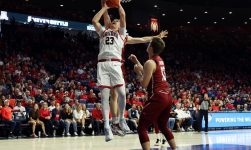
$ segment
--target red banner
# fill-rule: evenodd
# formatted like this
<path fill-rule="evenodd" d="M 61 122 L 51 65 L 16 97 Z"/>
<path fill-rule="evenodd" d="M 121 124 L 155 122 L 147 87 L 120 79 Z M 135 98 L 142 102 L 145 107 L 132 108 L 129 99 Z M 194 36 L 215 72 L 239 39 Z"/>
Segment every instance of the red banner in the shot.
<path fill-rule="evenodd" d="M 156 32 L 158 32 L 159 28 L 158 19 L 154 18 L 151 18 L 151 31 Z"/>

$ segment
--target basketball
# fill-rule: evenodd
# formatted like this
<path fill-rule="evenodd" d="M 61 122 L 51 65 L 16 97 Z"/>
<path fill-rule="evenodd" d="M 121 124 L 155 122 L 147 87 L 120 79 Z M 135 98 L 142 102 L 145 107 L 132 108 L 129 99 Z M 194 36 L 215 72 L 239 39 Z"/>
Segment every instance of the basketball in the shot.
<path fill-rule="evenodd" d="M 113 8 L 118 8 L 119 6 L 120 0 L 106 0 L 106 3 L 108 7 Z"/>

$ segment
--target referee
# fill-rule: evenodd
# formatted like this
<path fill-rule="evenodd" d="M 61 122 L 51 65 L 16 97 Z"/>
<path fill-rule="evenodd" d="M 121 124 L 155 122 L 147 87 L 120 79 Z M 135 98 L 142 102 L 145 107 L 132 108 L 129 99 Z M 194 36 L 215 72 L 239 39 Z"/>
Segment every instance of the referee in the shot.
<path fill-rule="evenodd" d="M 202 128 L 202 120 L 204 116 L 205 124 L 205 132 L 208 132 L 208 115 L 209 103 L 209 99 L 208 94 L 204 94 L 204 96 L 201 100 L 200 108 L 199 113 L 199 132 L 201 132 Z"/>

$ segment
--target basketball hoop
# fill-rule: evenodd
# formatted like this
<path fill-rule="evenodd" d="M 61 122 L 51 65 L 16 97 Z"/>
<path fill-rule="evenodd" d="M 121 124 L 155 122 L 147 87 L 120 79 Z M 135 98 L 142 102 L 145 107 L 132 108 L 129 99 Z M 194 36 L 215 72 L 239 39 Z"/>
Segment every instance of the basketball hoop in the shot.
<path fill-rule="evenodd" d="M 132 1 L 133 0 L 121 0 L 122 3 L 128 3 Z"/>

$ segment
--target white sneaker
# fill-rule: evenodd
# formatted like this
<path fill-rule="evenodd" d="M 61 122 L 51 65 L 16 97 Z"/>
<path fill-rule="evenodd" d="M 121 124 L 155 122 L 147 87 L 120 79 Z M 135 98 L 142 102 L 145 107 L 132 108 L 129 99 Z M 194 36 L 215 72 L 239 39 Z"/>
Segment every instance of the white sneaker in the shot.
<path fill-rule="evenodd" d="M 110 128 L 104 128 L 105 138 L 106 143 L 107 142 L 112 140 L 113 138 L 113 134 Z"/>
<path fill-rule="evenodd" d="M 182 126 L 181 130 L 183 133 L 185 131 L 183 127 Z"/>
<path fill-rule="evenodd" d="M 74 135 L 77 136 L 78 136 L 77 132 L 74 132 Z"/>
<path fill-rule="evenodd" d="M 81 136 L 85 135 L 85 134 L 82 130 L 80 134 L 83 135 Z"/>
<path fill-rule="evenodd" d="M 66 136 L 70 136 L 72 135 L 68 132 L 67 134 L 66 132 Z"/>
<path fill-rule="evenodd" d="M 53 133 L 53 137 L 57 136 L 56 135 L 56 130 L 54 130 Z"/>
<path fill-rule="evenodd" d="M 127 124 L 125 119 L 122 119 L 121 121 L 120 119 L 119 126 L 121 129 L 122 130 L 126 133 L 129 133 L 131 131 Z"/>

